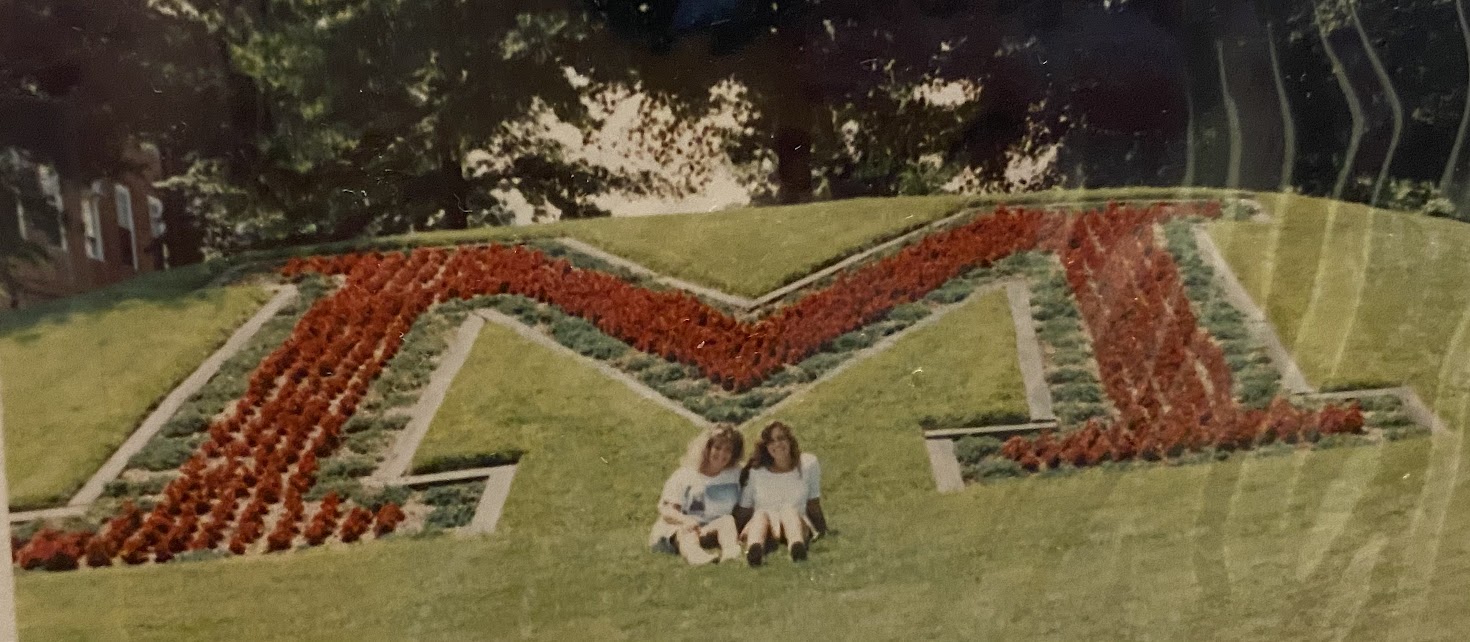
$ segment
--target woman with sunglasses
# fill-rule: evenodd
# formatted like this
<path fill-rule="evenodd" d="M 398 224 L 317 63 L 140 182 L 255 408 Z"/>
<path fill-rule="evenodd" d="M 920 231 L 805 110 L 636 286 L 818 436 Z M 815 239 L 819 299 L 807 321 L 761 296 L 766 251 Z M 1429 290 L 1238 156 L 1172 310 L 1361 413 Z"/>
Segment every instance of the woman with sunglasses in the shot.
<path fill-rule="evenodd" d="M 743 475 L 746 479 L 736 516 L 738 521 L 748 520 L 742 533 L 747 545 L 747 561 L 752 566 L 761 565 L 768 543 L 786 542 L 793 560 L 800 561 L 806 558 L 808 541 L 826 532 L 826 524 L 820 501 L 820 466 L 815 455 L 802 452 L 790 428 L 781 422 L 773 422 L 762 430 Z"/>
<path fill-rule="evenodd" d="M 740 495 L 740 470 L 738 462 L 744 451 L 744 439 L 733 427 L 726 425 L 703 432 L 692 441 L 679 467 L 665 483 L 658 508 L 659 516 L 649 536 L 650 548 L 656 552 L 678 553 L 691 565 L 705 564 L 720 559 L 736 559 L 740 554 L 737 526 L 732 514 Z M 711 554 L 704 547 L 718 544 L 722 555 Z"/>

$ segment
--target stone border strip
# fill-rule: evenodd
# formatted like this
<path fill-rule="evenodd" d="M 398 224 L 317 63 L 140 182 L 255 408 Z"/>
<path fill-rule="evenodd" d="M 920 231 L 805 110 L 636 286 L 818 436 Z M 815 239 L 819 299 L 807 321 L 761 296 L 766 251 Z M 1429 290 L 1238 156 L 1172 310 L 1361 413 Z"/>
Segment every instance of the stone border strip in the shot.
<path fill-rule="evenodd" d="M 463 321 L 442 356 L 429 381 L 410 412 L 410 421 L 390 449 L 384 460 L 370 476 L 376 479 L 384 480 L 404 477 L 409 469 L 414 455 L 429 429 L 432 420 L 446 397 L 449 388 L 466 361 L 485 322 L 485 318 L 471 313 Z"/>
<path fill-rule="evenodd" d="M 469 469 L 390 479 L 367 478 L 363 481 L 369 485 L 380 487 L 391 483 L 402 486 L 428 486 L 480 479 L 484 479 L 486 484 L 471 522 L 455 530 L 462 535 L 493 533 L 501 516 L 518 464 L 508 464 L 500 466 Z"/>
<path fill-rule="evenodd" d="M 294 285 L 287 284 L 279 288 L 271 299 L 233 333 L 223 345 L 200 364 L 195 371 L 167 395 L 128 438 L 68 502 L 67 506 L 84 508 L 101 497 L 107 483 L 118 477 L 126 468 L 128 461 L 141 450 L 156 435 L 187 399 L 195 393 L 216 374 L 225 361 L 233 356 L 283 307 L 297 296 L 298 292 Z"/>
<path fill-rule="evenodd" d="M 1023 278 L 1007 283 L 1005 287 L 1015 331 L 1017 354 L 1025 388 L 1029 414 L 1032 422 L 1055 420 L 1050 389 L 1045 379 L 1042 351 L 1031 310 L 1031 299 L 1029 287 Z"/>
<path fill-rule="evenodd" d="M 1253 300 L 1230 268 L 1219 249 L 1214 243 L 1204 226 L 1194 226 L 1193 231 L 1196 243 L 1205 259 L 1213 269 L 1215 282 L 1225 290 L 1228 301 L 1246 316 L 1247 326 L 1252 336 L 1264 345 L 1271 360 L 1281 374 L 1283 387 L 1291 394 L 1308 394 L 1316 392 L 1316 388 L 1309 383 L 1262 310 Z"/>
<path fill-rule="evenodd" d="M 91 506 L 87 505 L 68 506 L 19 512 L 9 512 L 8 523 L 22 523 L 36 520 L 83 516 Z"/>
<path fill-rule="evenodd" d="M 486 487 L 470 524 L 462 528 L 460 532 L 465 535 L 486 534 L 493 533 L 502 514 L 517 467 L 514 465 L 491 468 L 486 477 Z"/>
<path fill-rule="evenodd" d="M 495 470 L 506 467 L 513 467 L 517 464 L 507 464 L 503 466 L 484 467 L 409 476 L 389 480 L 371 479 L 365 480 L 369 485 L 382 486 L 390 481 L 395 485 L 408 486 L 431 486 L 485 478 Z"/>
<path fill-rule="evenodd" d="M 647 267 L 625 258 L 616 255 L 571 237 L 557 237 L 556 241 L 577 251 L 643 276 L 649 277 L 665 285 L 718 301 L 742 310 L 750 309 L 756 303 L 750 299 L 730 294 L 711 288 L 699 285 L 674 277 L 661 274 Z"/>
<path fill-rule="evenodd" d="M 894 238 L 849 256 L 832 265 L 810 274 L 789 284 L 777 288 L 757 298 L 748 309 L 755 309 L 771 304 L 792 293 L 862 261 L 875 254 L 925 235 L 956 221 L 975 215 L 984 208 L 978 207 L 964 207 L 955 213 L 924 225 Z"/>
<path fill-rule="evenodd" d="M 933 324 L 960 307 L 973 301 L 975 297 L 986 295 L 1002 288 L 1013 279 L 1003 279 L 977 288 L 963 300 L 940 308 L 907 328 L 889 335 L 874 344 L 855 353 L 805 386 L 797 392 L 779 401 L 741 424 L 750 425 L 772 415 L 790 403 L 805 396 L 821 384 L 835 377 L 856 364 L 872 356 L 885 351 L 903 338 L 918 330 Z"/>
<path fill-rule="evenodd" d="M 1056 430 L 1060 424 L 1054 419 L 1045 421 L 1038 421 L 1022 424 L 968 427 L 926 430 L 923 434 L 928 438 L 952 438 L 973 435 L 998 437 L 1040 432 L 1044 430 Z"/>
<path fill-rule="evenodd" d="M 964 487 L 963 477 L 957 459 L 953 440 L 946 438 L 925 438 L 925 445 L 938 492 L 943 493 L 956 492 Z"/>

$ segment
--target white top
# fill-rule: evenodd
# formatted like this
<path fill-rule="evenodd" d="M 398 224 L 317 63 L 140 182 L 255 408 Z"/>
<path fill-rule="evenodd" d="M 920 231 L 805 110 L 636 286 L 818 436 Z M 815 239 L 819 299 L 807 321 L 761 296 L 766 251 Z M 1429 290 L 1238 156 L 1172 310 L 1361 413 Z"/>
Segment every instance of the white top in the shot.
<path fill-rule="evenodd" d="M 682 513 L 696 517 L 703 526 L 720 517 L 731 514 L 740 496 L 739 477 L 739 467 L 729 467 L 713 477 L 707 476 L 692 468 L 680 467 L 666 482 L 660 497 L 661 501 L 677 505 Z"/>
<path fill-rule="evenodd" d="M 756 510 L 777 511 L 783 508 L 792 507 L 804 511 L 808 501 L 820 498 L 820 466 L 816 457 L 809 453 L 802 453 L 799 467 L 783 473 L 775 473 L 765 468 L 752 469 L 741 497 L 739 505 L 744 508 L 752 508 Z"/>

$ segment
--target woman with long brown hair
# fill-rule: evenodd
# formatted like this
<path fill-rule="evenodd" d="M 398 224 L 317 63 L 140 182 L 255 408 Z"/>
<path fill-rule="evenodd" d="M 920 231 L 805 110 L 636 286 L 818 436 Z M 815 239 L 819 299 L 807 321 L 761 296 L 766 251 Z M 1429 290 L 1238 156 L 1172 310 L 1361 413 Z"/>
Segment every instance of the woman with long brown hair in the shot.
<path fill-rule="evenodd" d="M 816 535 L 824 534 L 827 528 L 820 501 L 820 464 L 814 455 L 802 452 L 790 427 L 778 421 L 770 424 L 762 430 L 744 471 L 745 483 L 736 514 L 737 521 L 748 520 L 742 533 L 747 545 L 747 560 L 751 566 L 761 565 L 767 544 L 786 541 L 793 560 L 800 561 L 806 558 L 808 542 Z"/>

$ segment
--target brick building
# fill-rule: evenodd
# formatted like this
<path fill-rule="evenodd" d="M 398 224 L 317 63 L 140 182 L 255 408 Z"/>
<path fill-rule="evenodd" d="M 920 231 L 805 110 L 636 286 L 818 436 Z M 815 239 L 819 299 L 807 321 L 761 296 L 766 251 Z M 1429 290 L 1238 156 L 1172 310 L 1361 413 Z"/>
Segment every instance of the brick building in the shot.
<path fill-rule="evenodd" d="M 169 264 L 167 250 L 161 240 L 164 230 L 164 202 L 150 186 L 159 169 L 157 155 L 138 148 L 128 165 L 141 168 L 109 179 L 78 182 L 64 180 L 50 167 L 36 165 L 37 179 L 43 193 L 62 214 L 59 239 L 54 239 L 28 225 L 26 216 L 17 216 L 21 237 L 47 246 L 52 259 L 44 265 L 20 265 L 16 271 L 22 286 L 17 296 L 19 305 L 83 292 L 121 281 L 141 273 L 167 269 Z"/>

